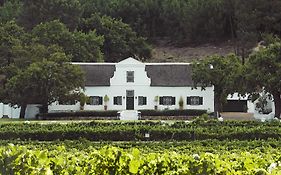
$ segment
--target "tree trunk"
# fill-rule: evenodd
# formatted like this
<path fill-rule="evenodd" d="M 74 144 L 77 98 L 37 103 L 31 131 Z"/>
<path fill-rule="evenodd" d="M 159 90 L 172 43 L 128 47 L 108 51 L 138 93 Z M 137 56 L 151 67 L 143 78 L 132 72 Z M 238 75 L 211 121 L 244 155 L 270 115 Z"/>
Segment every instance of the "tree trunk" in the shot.
<path fill-rule="evenodd" d="M 24 105 L 21 105 L 20 113 L 20 117 L 18 118 L 23 119 L 25 118 L 25 114 L 27 106 L 27 104 L 23 104 Z"/>
<path fill-rule="evenodd" d="M 275 117 L 280 118 L 281 108 L 281 101 L 280 92 L 277 92 L 273 93 L 273 94 L 275 109 Z"/>
<path fill-rule="evenodd" d="M 218 94 L 217 96 L 215 92 L 214 103 L 214 116 L 218 118 L 220 116 L 221 108 L 221 102 L 220 97 Z"/>
<path fill-rule="evenodd" d="M 39 112 L 44 113 L 48 113 L 48 104 L 46 103 L 47 104 L 42 104 L 41 111 Z"/>

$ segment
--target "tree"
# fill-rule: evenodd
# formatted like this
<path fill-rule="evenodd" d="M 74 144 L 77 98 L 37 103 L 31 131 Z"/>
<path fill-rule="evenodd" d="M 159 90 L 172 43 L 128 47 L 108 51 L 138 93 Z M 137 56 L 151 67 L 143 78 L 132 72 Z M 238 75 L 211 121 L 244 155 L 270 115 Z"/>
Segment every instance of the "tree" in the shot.
<path fill-rule="evenodd" d="M 0 67 L 2 67 L 10 64 L 14 62 L 15 60 L 15 50 L 17 50 L 24 45 L 25 41 L 26 34 L 23 28 L 19 26 L 14 22 L 16 21 L 9 21 L 9 22 L 1 24 L 0 25 Z"/>
<path fill-rule="evenodd" d="M 0 4 L 0 23 L 5 23 L 9 21 L 17 19 L 21 12 L 22 4 L 20 0 L 8 0 L 10 1 L 3 2 L 3 6 L 1 6 L 1 1 Z"/>
<path fill-rule="evenodd" d="M 80 17 L 82 13 L 82 9 L 79 1 L 77 0 L 24 0 L 23 3 L 23 7 L 21 15 L 19 17 L 19 23 L 27 29 L 30 30 L 37 25 L 41 23 L 47 22 L 55 20 L 59 20 L 65 24 L 72 32 L 76 29 L 78 22 L 79 24 Z"/>
<path fill-rule="evenodd" d="M 37 25 L 32 31 L 33 42 L 39 43 L 46 46 L 54 45 L 55 44 L 61 47 L 67 55 L 72 55 L 72 61 L 77 62 L 103 62 L 103 56 L 101 50 L 102 45 L 104 40 L 102 36 L 98 36 L 94 30 L 87 33 L 79 32 L 78 31 L 72 32 L 62 23 L 57 20 L 48 22 Z"/>
<path fill-rule="evenodd" d="M 280 118 L 281 108 L 281 97 L 280 99 L 281 91 L 281 83 L 280 79 L 281 75 L 281 40 L 276 40 L 271 44 L 270 44 L 265 48 L 261 48 L 256 52 L 250 55 L 248 62 L 246 64 L 246 77 L 248 89 L 252 91 L 252 93 L 260 92 L 262 90 L 269 93 L 273 96 L 275 107 L 275 116 Z"/>
<path fill-rule="evenodd" d="M 194 83 L 194 87 L 196 88 L 201 85 L 203 91 L 207 87 L 214 86 L 214 106 L 215 116 L 218 117 L 218 115 L 222 110 L 222 106 L 226 99 L 228 95 L 238 91 L 239 83 L 241 78 L 242 66 L 240 62 L 239 58 L 232 54 L 227 56 L 220 56 L 216 55 L 208 57 L 202 61 L 194 62 L 192 65 L 192 76 Z"/>
<path fill-rule="evenodd" d="M 21 107 L 20 118 L 24 118 L 26 108 L 27 104 L 42 104 L 41 112 L 45 113 L 48 112 L 48 105 L 51 103 L 70 96 L 75 96 L 79 100 L 79 94 L 81 89 L 84 85 L 84 76 L 79 66 L 73 65 L 68 62 L 70 61 L 69 57 L 62 52 L 56 52 L 52 53 L 41 61 L 38 61 L 31 64 L 24 70 L 18 71 L 16 75 L 7 80 L 5 87 L 4 93 L 8 98 L 8 102 L 12 105 L 16 105 Z"/>
<path fill-rule="evenodd" d="M 102 16 L 102 17 L 98 14 L 93 14 L 90 18 L 82 19 L 82 22 L 80 26 L 80 30 L 87 33 L 94 30 L 100 35 L 104 36 L 104 41 L 103 52 L 105 56 L 105 61 L 109 62 L 111 61 L 116 62 L 128 57 L 132 56 L 136 56 L 142 59 L 147 59 L 151 57 L 151 48 L 146 42 L 144 38 L 138 37 L 136 33 L 132 30 L 130 26 L 124 23 L 120 20 L 113 19 L 107 16 Z"/>

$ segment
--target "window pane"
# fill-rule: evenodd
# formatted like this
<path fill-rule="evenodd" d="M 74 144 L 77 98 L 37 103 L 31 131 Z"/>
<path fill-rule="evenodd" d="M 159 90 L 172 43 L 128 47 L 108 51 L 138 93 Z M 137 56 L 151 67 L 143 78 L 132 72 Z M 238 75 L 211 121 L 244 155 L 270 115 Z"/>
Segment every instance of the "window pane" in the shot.
<path fill-rule="evenodd" d="M 190 97 L 190 105 L 200 105 L 200 97 L 198 96 L 194 96 Z"/>
<path fill-rule="evenodd" d="M 114 105 L 122 105 L 122 96 L 116 96 L 118 97 L 114 97 Z"/>
<path fill-rule="evenodd" d="M 120 105 L 122 105 L 122 97 L 120 96 L 118 96 L 117 100 L 117 104 Z"/>
<path fill-rule="evenodd" d="M 175 97 L 169 96 L 164 96 L 163 95 L 162 100 L 160 96 L 161 101 L 160 104 L 162 103 L 164 105 L 174 105 L 175 101 Z"/>
<path fill-rule="evenodd" d="M 91 103 L 89 104 L 94 105 L 101 105 L 100 101 L 101 103 L 100 98 L 99 96 L 92 96 L 90 101 Z"/>
<path fill-rule="evenodd" d="M 141 105 L 139 106 L 143 105 L 143 97 L 139 96 L 138 99 L 138 105 Z"/>
<path fill-rule="evenodd" d="M 134 90 L 127 90 L 126 92 L 126 96 L 129 97 L 134 97 Z"/>
<path fill-rule="evenodd" d="M 59 101 L 59 105 L 75 105 L 76 103 L 76 101 L 74 100 L 66 100 L 64 101 Z"/>
<path fill-rule="evenodd" d="M 147 105 L 147 99 L 146 101 L 147 97 L 139 96 L 138 99 L 138 105 L 142 106 L 143 105 Z"/>
<path fill-rule="evenodd" d="M 127 82 L 134 82 L 134 71 L 127 71 Z"/>

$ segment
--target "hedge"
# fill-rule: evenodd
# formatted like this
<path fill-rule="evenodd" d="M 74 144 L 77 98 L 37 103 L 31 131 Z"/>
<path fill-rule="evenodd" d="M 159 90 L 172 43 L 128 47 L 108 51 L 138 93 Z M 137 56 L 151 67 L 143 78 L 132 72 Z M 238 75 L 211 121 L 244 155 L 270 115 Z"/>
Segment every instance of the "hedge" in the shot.
<path fill-rule="evenodd" d="M 177 122 L 173 123 L 169 122 L 155 122 L 150 121 L 146 122 L 97 122 L 81 123 L 59 124 L 40 124 L 36 123 L 22 124 L 0 124 L 0 139 L 5 140 L 17 139 L 24 140 L 38 140 L 42 141 L 49 140 L 47 141 L 56 140 L 76 140 L 82 138 L 94 141 L 137 141 L 135 140 L 158 141 L 177 140 L 180 141 L 185 140 L 189 141 L 194 140 L 216 139 L 221 140 L 229 139 L 234 140 L 245 140 L 266 139 L 270 138 L 281 139 L 281 123 L 269 123 L 247 122 L 218 122 L 216 121 L 200 122 L 195 121 L 191 123 L 187 122 Z M 149 137 L 145 136 L 149 133 Z"/>
<path fill-rule="evenodd" d="M 138 110 L 141 112 L 141 116 L 199 116 L 208 112 L 205 110 L 194 110 L 188 109 L 186 110 Z"/>
<path fill-rule="evenodd" d="M 117 112 L 119 112 L 114 110 L 110 110 L 108 111 L 84 111 L 66 112 L 56 112 L 39 114 L 38 117 L 40 119 L 46 120 L 59 119 L 78 119 L 76 118 L 83 119 L 101 119 L 114 120 L 118 119 L 117 116 Z"/>
<path fill-rule="evenodd" d="M 66 112 L 61 112 L 49 113 L 39 114 L 37 118 L 47 120 L 60 119 L 98 119 L 103 120 L 101 119 L 110 120 L 114 120 L 118 119 L 117 112 L 119 112 L 115 110 L 112 110 L 108 111 L 86 111 Z M 199 116 L 206 113 L 208 111 L 204 110 L 140 110 L 142 118 L 143 119 L 154 119 L 146 116 L 158 116 L 158 120 L 159 119 L 189 119 L 186 117 L 195 116 Z M 159 117 L 159 116 L 165 116 L 160 118 Z M 179 117 L 174 117 L 176 116 L 181 116 Z"/>

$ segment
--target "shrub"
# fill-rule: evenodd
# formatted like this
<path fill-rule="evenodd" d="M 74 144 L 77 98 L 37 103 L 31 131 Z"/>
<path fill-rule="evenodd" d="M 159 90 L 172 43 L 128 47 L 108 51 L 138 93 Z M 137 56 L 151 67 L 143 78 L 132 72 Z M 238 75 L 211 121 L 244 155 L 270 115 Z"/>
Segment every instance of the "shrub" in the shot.
<path fill-rule="evenodd" d="M 165 110 L 161 111 L 151 110 L 140 110 L 142 116 L 199 116 L 204 114 L 208 112 L 205 110 L 193 110 L 187 109 L 189 110 Z"/>
<path fill-rule="evenodd" d="M 93 119 L 94 118 L 101 119 L 105 118 L 106 119 L 117 119 L 117 112 L 119 111 L 110 110 L 108 111 L 83 111 L 69 112 L 65 112 L 47 113 L 40 114 L 37 116 L 41 119 L 74 119 L 85 118 L 89 118 Z"/>

